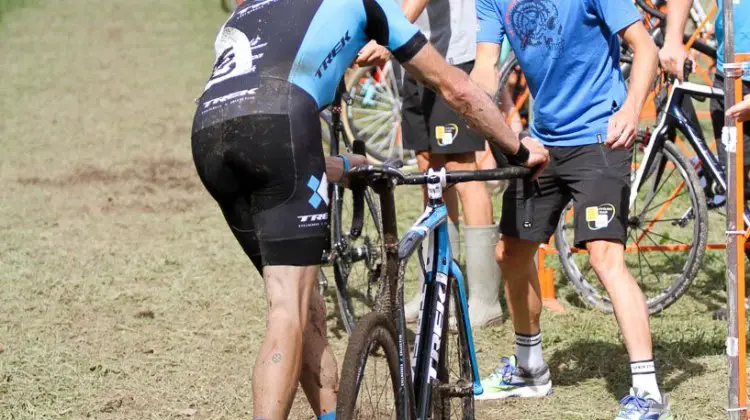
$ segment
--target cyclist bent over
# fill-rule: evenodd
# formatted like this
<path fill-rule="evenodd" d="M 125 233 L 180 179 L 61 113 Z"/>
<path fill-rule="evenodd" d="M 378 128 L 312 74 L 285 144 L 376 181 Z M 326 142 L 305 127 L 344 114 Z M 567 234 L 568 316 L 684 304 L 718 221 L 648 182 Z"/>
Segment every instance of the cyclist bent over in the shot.
<path fill-rule="evenodd" d="M 545 165 L 549 155 L 536 140 L 526 139 L 520 144 L 486 94 L 469 81 L 468 75 L 448 65 L 415 26 L 409 23 L 393 0 L 259 0 L 240 4 L 220 30 L 215 43 L 216 63 L 194 117 L 192 140 L 194 160 L 200 178 L 219 205 L 235 237 L 258 270 L 263 274 L 268 302 L 267 333 L 257 357 L 253 375 L 254 418 L 277 419 L 288 417 L 299 381 L 316 415 L 326 419 L 336 418 L 337 365 L 326 338 L 324 301 L 315 287 L 318 267 L 326 243 L 328 203 L 326 166 L 340 175 L 344 159 L 324 160 L 318 111 L 331 103 L 336 86 L 359 50 L 371 39 L 387 47 L 412 75 L 436 88 L 452 106 L 507 153 L 514 162 L 530 166 Z"/>

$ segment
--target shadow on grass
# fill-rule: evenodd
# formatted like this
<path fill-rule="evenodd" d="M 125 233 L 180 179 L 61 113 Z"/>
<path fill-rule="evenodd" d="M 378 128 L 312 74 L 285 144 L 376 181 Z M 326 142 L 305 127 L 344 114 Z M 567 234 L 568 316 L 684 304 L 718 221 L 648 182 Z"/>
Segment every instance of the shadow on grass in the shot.
<path fill-rule="evenodd" d="M 628 356 L 623 345 L 609 342 L 582 339 L 571 343 L 567 347 L 556 350 L 548 361 L 555 384 L 561 386 L 573 386 L 589 379 L 603 378 L 607 383 L 606 388 L 617 399 L 628 392 L 631 382 Z M 704 373 L 705 369 L 702 365 L 690 360 L 698 357 L 722 354 L 724 348 L 721 340 L 711 340 L 697 336 L 694 340 L 678 340 L 674 341 L 654 340 L 654 349 L 658 377 L 664 392 L 670 392 L 687 379 Z"/>

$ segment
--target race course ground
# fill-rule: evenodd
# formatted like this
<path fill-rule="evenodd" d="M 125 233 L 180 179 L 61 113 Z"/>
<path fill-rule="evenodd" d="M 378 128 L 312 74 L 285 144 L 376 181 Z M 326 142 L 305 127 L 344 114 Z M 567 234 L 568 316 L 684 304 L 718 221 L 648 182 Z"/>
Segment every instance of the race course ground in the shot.
<path fill-rule="evenodd" d="M 42 2 L 4 14 L 0 26 L 0 267 L 0 419 L 92 418 L 96 419 L 249 418 L 252 412 L 251 371 L 265 322 L 263 284 L 227 228 L 216 205 L 199 183 L 190 156 L 190 129 L 194 107 L 211 66 L 213 37 L 224 16 L 215 0 L 129 0 L 125 2 L 78 0 L 66 2 Z M 629 388 L 626 353 L 613 317 L 580 307 L 574 293 L 558 272 L 559 294 L 568 312 L 562 314 L 544 313 L 544 346 L 556 388 L 553 396 L 544 400 L 477 403 L 479 419 L 612 419 L 619 399 Z M 723 355 L 726 324 L 711 319 L 711 311 L 724 305 L 723 254 L 709 253 L 701 274 L 683 299 L 652 321 L 659 374 L 679 419 L 723 418 L 727 389 L 726 359 Z M 482 375 L 490 373 L 501 355 L 512 353 L 512 327 L 507 323 L 477 332 L 476 342 Z M 406 228 L 421 211 L 421 192 L 406 188 L 399 191 L 400 228 Z M 347 337 L 335 321 L 335 305 L 331 300 L 329 334 L 341 364 Z M 291 417 L 295 419 L 314 418 L 300 391 Z M 722 226 L 713 224 L 715 238 Z"/>

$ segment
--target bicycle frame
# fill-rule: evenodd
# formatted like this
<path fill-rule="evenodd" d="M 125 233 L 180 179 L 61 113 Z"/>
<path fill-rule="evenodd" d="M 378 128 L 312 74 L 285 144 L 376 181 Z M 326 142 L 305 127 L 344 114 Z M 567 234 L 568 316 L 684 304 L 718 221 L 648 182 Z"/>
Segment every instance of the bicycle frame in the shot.
<path fill-rule="evenodd" d="M 696 153 L 708 176 L 723 192 L 727 191 L 727 181 L 725 172 L 715 155 L 709 150 L 704 136 L 700 127 L 695 127 L 691 120 L 685 116 L 682 106 L 684 98 L 710 98 L 723 99 L 725 93 L 720 89 L 698 84 L 676 80 L 670 94 L 664 111 L 661 116 L 658 124 L 652 133 L 640 165 L 631 186 L 630 200 L 629 204 L 632 209 L 645 176 L 653 164 L 665 141 L 669 140 L 668 131 L 673 127 L 680 131 Z M 746 207 L 744 215 L 745 226 L 750 226 L 750 213 Z M 671 201 L 667 201 L 663 206 L 668 206 Z"/>
<path fill-rule="evenodd" d="M 417 402 L 405 412 L 417 410 L 416 419 L 424 419 L 428 417 L 431 409 L 431 393 L 433 382 L 437 379 L 438 369 L 441 365 L 440 352 L 444 323 L 449 321 L 444 318 L 446 302 L 451 280 L 457 282 L 459 308 L 456 308 L 457 320 L 465 326 L 472 370 L 473 390 L 475 396 L 483 392 L 480 382 L 470 321 L 468 315 L 467 297 L 460 269 L 452 257 L 447 225 L 448 211 L 442 197 L 445 175 L 444 169 L 439 173 L 431 171 L 431 175 L 435 173 L 437 182 L 428 184 L 428 205 L 421 217 L 412 226 L 399 243 L 399 259 L 403 265 L 410 256 L 421 247 L 423 241 L 434 231 L 433 240 L 428 243 L 428 259 L 425 265 L 425 279 L 411 365 L 411 375 L 414 384 L 413 388 L 406 385 L 402 391 L 402 399 L 406 404 L 409 400 Z M 402 356 L 402 373 L 406 370 L 404 363 L 406 356 L 405 352 Z M 406 330 L 399 328 L 399 335 L 404 335 Z"/>

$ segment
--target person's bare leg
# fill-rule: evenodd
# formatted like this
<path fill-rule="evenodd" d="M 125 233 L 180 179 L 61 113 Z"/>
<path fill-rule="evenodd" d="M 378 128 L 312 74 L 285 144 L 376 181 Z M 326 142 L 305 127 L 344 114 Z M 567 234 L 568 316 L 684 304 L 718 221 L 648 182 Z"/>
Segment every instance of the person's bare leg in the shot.
<path fill-rule="evenodd" d="M 652 358 L 652 346 L 648 315 L 648 309 L 645 298 L 637 282 L 627 268 L 624 258 L 624 247 L 619 241 L 597 240 L 587 243 L 590 262 L 600 280 L 609 294 L 619 326 L 623 335 L 626 347 L 631 360 L 647 360 Z"/>
<path fill-rule="evenodd" d="M 485 226 L 493 224 L 491 198 L 485 182 L 468 182 L 456 184 L 455 188 L 458 192 L 461 202 L 464 215 L 464 224 L 474 226 Z M 445 165 L 447 170 L 477 170 L 476 157 L 474 151 L 469 153 L 448 155 L 445 158 Z"/>
<path fill-rule="evenodd" d="M 654 400 L 661 402 L 662 398 L 657 380 L 656 369 L 653 358 L 651 337 L 646 300 L 636 281 L 627 268 L 624 258 L 624 245 L 618 241 L 600 240 L 587 242 L 590 262 L 600 280 L 606 289 L 611 300 L 616 318 L 625 342 L 629 357 L 632 383 L 632 387 L 640 393 L 645 391 Z"/>
<path fill-rule="evenodd" d="M 274 420 L 287 418 L 297 390 L 302 364 L 302 349 L 303 329 L 307 322 L 310 296 L 317 278 L 318 266 L 299 267 L 289 266 L 265 266 L 263 271 L 268 307 L 266 336 L 257 356 L 252 381 L 254 409 L 253 414 L 256 419 Z"/>
<path fill-rule="evenodd" d="M 338 378 L 337 363 L 327 339 L 326 318 L 326 311 L 325 302 L 316 285 L 310 298 L 310 305 L 308 322 L 304 333 L 303 364 L 300 382 L 314 413 L 318 416 L 335 411 L 337 402 Z"/>
<path fill-rule="evenodd" d="M 505 284 L 505 290 L 515 332 L 526 335 L 534 335 L 540 333 L 540 318 L 542 306 L 540 287 L 534 262 L 534 256 L 540 244 L 538 243 L 507 236 L 502 236 L 496 248 L 496 259 L 500 266 Z"/>

